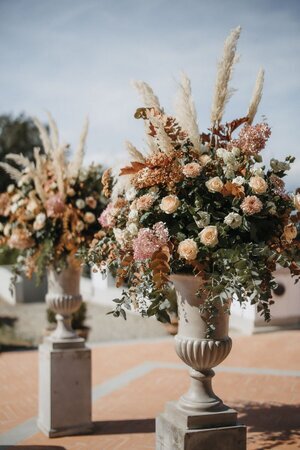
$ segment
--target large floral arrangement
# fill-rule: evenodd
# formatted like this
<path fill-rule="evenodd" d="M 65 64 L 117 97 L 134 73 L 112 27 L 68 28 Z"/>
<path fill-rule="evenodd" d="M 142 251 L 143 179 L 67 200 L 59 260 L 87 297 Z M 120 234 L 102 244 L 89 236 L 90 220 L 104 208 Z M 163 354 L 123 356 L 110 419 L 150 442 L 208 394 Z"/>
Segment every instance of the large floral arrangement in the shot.
<path fill-rule="evenodd" d="M 283 163 L 272 158 L 269 169 L 262 165 L 261 153 L 271 133 L 267 122 L 253 123 L 262 94 L 264 74 L 260 70 L 246 117 L 222 124 L 225 105 L 233 91 L 228 88 L 236 55 L 236 46 L 241 28 L 232 31 L 225 43 L 223 57 L 219 64 L 211 115 L 211 126 L 207 133 L 199 133 L 189 79 L 183 74 L 179 87 L 175 116 L 167 116 L 149 85 L 142 82 L 136 83 L 146 105 L 136 111 L 135 117 L 144 121 L 149 153 L 143 154 L 128 142 L 131 161 L 114 177 L 107 171 L 103 178 L 105 193 L 110 196 L 110 202 L 100 218 L 102 229 L 97 235 L 89 252 L 88 260 L 102 269 L 106 267 L 116 272 L 117 284 L 127 283 L 128 288 L 116 302 L 115 316 L 125 315 L 124 309 L 134 308 L 144 315 L 156 315 L 159 320 L 167 320 L 172 304 L 168 299 L 169 280 L 172 273 L 191 273 L 204 279 L 203 289 L 198 294 L 207 297 L 201 309 L 208 322 L 208 334 L 212 331 L 211 317 L 218 311 L 218 304 L 224 304 L 232 295 L 241 303 L 248 301 L 255 304 L 269 321 L 272 290 L 276 285 L 273 276 L 276 264 L 290 268 L 292 275 L 300 272 L 289 252 L 297 232 L 289 217 L 293 208 L 292 199 L 286 192 L 283 178 L 295 158 L 288 156 Z"/>
<path fill-rule="evenodd" d="M 7 187 L 7 191 L 0 195 L 0 244 L 20 251 L 19 268 L 25 268 L 26 274 L 30 277 L 34 271 L 40 277 L 44 272 L 46 267 L 51 266 L 58 270 L 73 260 L 78 250 L 83 247 L 87 247 L 98 228 L 96 219 L 103 210 L 105 200 L 101 194 L 102 189 L 101 178 L 103 171 L 100 165 L 91 165 L 87 168 L 82 167 L 85 143 L 88 130 L 88 121 L 85 122 L 78 147 L 70 163 L 67 158 L 68 145 L 60 144 L 57 125 L 49 114 L 50 133 L 39 120 L 35 119 L 43 145 L 43 154 L 40 148 L 34 148 L 34 157 L 32 161 L 20 154 L 10 154 L 6 157 L 21 168 L 2 162 L 0 166 L 9 173 L 14 182 Z"/>

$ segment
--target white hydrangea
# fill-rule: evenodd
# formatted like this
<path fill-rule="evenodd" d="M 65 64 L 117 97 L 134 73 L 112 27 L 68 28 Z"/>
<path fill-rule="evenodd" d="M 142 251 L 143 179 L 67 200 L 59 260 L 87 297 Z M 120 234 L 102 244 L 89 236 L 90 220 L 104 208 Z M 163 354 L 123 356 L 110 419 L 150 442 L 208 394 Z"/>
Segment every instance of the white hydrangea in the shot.
<path fill-rule="evenodd" d="M 135 188 L 133 187 L 130 188 L 130 189 L 126 191 L 125 196 L 126 200 L 129 201 L 133 201 L 135 199 L 137 192 Z"/>
<path fill-rule="evenodd" d="M 233 229 L 238 228 L 242 223 L 242 218 L 238 213 L 230 212 L 224 219 L 224 223 Z"/>
<path fill-rule="evenodd" d="M 244 177 L 240 176 L 235 177 L 232 181 L 234 181 L 232 182 L 240 186 L 246 183 L 244 182 L 246 181 Z"/>

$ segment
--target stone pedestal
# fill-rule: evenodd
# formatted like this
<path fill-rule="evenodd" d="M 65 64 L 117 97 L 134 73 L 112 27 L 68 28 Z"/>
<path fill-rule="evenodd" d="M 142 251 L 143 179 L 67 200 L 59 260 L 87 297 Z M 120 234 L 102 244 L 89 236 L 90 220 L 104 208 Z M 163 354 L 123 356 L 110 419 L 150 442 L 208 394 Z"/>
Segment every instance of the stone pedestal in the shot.
<path fill-rule="evenodd" d="M 57 342 L 47 337 L 44 342 L 39 348 L 39 401 L 38 426 L 42 432 L 51 437 L 81 434 L 91 432 L 92 428 L 91 413 L 91 351 L 85 345 L 84 340 L 80 338 Z"/>
<path fill-rule="evenodd" d="M 210 428 L 194 429 L 190 429 L 178 423 L 171 413 L 167 411 L 156 418 L 156 450 L 246 450 L 246 428 L 244 425 L 220 426 Z M 188 423 L 188 416 L 186 420 Z"/>

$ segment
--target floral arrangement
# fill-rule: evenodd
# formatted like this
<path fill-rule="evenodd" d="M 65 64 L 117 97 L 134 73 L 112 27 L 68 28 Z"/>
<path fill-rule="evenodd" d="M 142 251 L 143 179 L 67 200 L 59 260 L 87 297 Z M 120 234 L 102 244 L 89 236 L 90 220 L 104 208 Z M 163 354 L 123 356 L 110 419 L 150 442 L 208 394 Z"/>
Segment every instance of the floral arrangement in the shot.
<path fill-rule="evenodd" d="M 252 124 L 262 96 L 264 72 L 260 70 L 247 113 L 244 117 L 226 123 L 222 122 L 225 106 L 232 93 L 229 85 L 236 56 L 236 46 L 241 30 L 237 28 L 231 32 L 225 43 L 223 56 L 219 64 L 211 115 L 211 126 L 207 133 L 200 133 L 189 79 L 183 74 L 180 84 L 176 104 L 176 113 L 173 117 L 165 113 L 152 89 L 145 82 L 137 82 L 136 86 L 144 101 L 144 106 L 136 111 L 135 118 L 143 120 L 147 139 L 147 153 L 141 152 L 131 144 L 126 143 L 132 160 L 114 176 L 113 171 L 106 171 L 103 178 L 104 192 L 111 200 L 100 217 L 101 231 L 96 235 L 87 258 L 91 265 L 96 264 L 102 270 L 109 269 L 115 272 L 117 285 L 127 284 L 128 288 L 116 302 L 115 316 L 126 315 L 124 310 L 132 308 L 147 316 L 155 315 L 159 320 L 166 321 L 174 307 L 168 296 L 171 273 L 189 273 L 203 278 L 204 282 L 199 295 L 206 298 L 200 310 L 208 322 L 208 334 L 213 331 L 212 318 L 218 312 L 218 306 L 233 297 L 242 304 L 250 300 L 269 321 L 272 290 L 276 285 L 273 274 L 277 264 L 288 267 L 293 275 L 299 275 L 300 271 L 290 251 L 297 233 L 290 216 L 293 206 L 292 197 L 286 193 L 283 178 L 295 158 L 289 156 L 282 162 L 272 159 L 268 168 L 263 165 L 261 154 L 271 133 L 271 129 L 266 122 Z"/>
<path fill-rule="evenodd" d="M 34 148 L 34 160 L 32 161 L 20 154 L 8 154 L 7 158 L 17 164 L 21 169 L 7 163 L 1 162 L 0 166 L 9 174 L 15 183 L 9 185 L 6 192 L 0 194 L 0 244 L 21 251 L 18 259 L 19 270 L 25 266 L 25 273 L 30 277 L 35 271 L 39 279 L 43 274 L 47 266 L 51 266 L 58 270 L 64 266 L 72 260 L 80 248 L 88 246 L 98 228 L 96 219 L 104 208 L 105 200 L 101 193 L 102 189 L 101 178 L 103 171 L 100 165 L 91 165 L 87 168 L 82 167 L 85 143 L 88 130 L 88 121 L 85 122 L 78 147 L 71 162 L 67 158 L 68 145 L 60 144 L 58 130 L 54 119 L 49 115 L 50 132 L 45 128 L 39 120 L 35 118 L 35 123 L 39 131 L 43 146 L 43 154 L 40 148 Z"/>

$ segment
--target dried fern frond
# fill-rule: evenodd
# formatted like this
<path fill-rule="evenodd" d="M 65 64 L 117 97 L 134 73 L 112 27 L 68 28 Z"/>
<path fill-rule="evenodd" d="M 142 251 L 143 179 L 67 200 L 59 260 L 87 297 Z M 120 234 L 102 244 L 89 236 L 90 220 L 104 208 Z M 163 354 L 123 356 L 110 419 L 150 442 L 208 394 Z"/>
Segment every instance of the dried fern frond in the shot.
<path fill-rule="evenodd" d="M 83 160 L 85 151 L 85 147 L 87 135 L 88 134 L 89 122 L 88 117 L 87 117 L 84 122 L 83 128 L 79 139 L 79 143 L 76 152 L 75 152 L 73 161 L 69 164 L 68 173 L 68 175 L 73 177 L 77 177 L 79 171 L 82 165 Z"/>
<path fill-rule="evenodd" d="M 34 117 L 33 120 L 34 123 L 38 129 L 40 137 L 41 140 L 46 154 L 51 154 L 51 153 L 53 150 L 49 136 L 49 135 L 46 128 L 44 126 L 39 120 L 38 118 Z"/>
<path fill-rule="evenodd" d="M 145 107 L 154 108 L 161 110 L 160 103 L 158 98 L 154 93 L 152 89 L 146 82 L 140 81 L 133 81 L 132 83 L 138 92 L 140 96 L 143 101 Z"/>
<path fill-rule="evenodd" d="M 170 251 L 168 246 L 164 245 L 163 247 L 153 253 L 151 260 L 150 266 L 152 270 L 153 274 L 153 280 L 157 288 L 159 289 L 169 281 L 170 267 L 169 263 L 170 257 Z"/>
<path fill-rule="evenodd" d="M 59 134 L 57 125 L 53 117 L 50 112 L 47 111 L 48 121 L 49 121 L 50 133 L 50 137 L 53 150 L 54 149 L 56 149 L 59 145 Z"/>
<path fill-rule="evenodd" d="M 253 121 L 258 109 L 262 96 L 264 81 L 264 70 L 261 68 L 258 73 L 254 89 L 251 100 L 249 105 L 247 114 L 248 118 L 248 124 L 252 124 Z"/>
<path fill-rule="evenodd" d="M 17 169 L 9 164 L 8 163 L 0 162 L 0 167 L 2 167 L 5 171 L 12 179 L 13 180 L 17 182 L 21 179 L 22 175 L 22 172 Z"/>
<path fill-rule="evenodd" d="M 178 92 L 175 103 L 175 113 L 181 127 L 181 128 L 187 132 L 190 139 L 194 146 L 196 151 L 200 152 L 200 141 L 199 130 L 197 120 L 197 115 L 195 106 L 194 102 L 192 98 L 191 88 L 191 84 L 190 80 L 185 73 L 182 73 L 180 82 Z"/>
<path fill-rule="evenodd" d="M 133 159 L 133 161 L 142 162 L 146 161 L 143 155 L 130 141 L 126 141 L 125 144 L 127 148 L 127 150 L 129 154 Z"/>
<path fill-rule="evenodd" d="M 228 102 L 234 91 L 233 89 L 229 89 L 229 83 L 231 79 L 234 65 L 237 61 L 236 52 L 237 44 L 241 30 L 240 26 L 231 31 L 231 32 L 225 41 L 222 59 L 221 60 L 218 65 L 218 70 L 216 80 L 215 88 L 212 105 L 211 116 L 211 123 L 212 127 L 217 126 L 221 122 L 227 102 Z"/>

